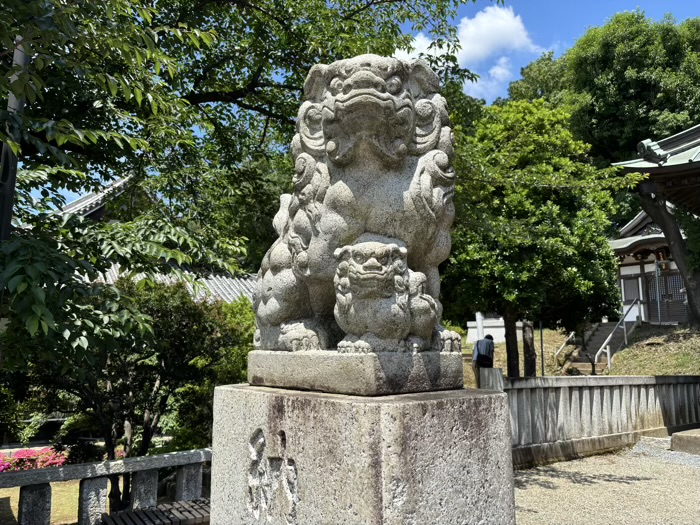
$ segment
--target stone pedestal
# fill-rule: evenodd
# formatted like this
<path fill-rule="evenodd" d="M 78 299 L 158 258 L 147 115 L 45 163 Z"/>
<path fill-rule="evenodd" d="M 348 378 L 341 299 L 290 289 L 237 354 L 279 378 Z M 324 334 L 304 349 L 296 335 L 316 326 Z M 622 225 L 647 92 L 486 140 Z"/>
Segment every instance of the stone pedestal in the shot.
<path fill-rule="evenodd" d="M 241 385 L 218 387 L 215 392 L 211 508 L 211 525 L 256 525 L 264 523 L 286 525 L 507 525 L 515 523 L 513 480 L 508 409 L 506 394 L 473 390 L 457 390 L 376 397 L 361 397 Z"/>
<path fill-rule="evenodd" d="M 461 352 L 389 352 L 360 354 L 356 353 L 345 353 L 329 350 L 292 352 L 278 351 L 252 351 L 248 357 L 248 380 L 251 385 L 266 386 L 367 396 L 421 392 L 427 391 L 460 389 L 464 385 L 462 356 Z"/>

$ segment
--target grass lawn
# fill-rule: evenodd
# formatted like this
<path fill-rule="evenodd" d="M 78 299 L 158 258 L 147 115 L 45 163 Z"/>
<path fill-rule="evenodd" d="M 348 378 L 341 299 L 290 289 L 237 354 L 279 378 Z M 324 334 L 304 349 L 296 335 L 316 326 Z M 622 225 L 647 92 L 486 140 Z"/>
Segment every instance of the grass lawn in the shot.
<path fill-rule="evenodd" d="M 52 508 L 51 525 L 74 525 L 77 521 L 77 516 L 79 489 L 79 480 L 66 482 L 52 483 Z M 0 489 L 0 523 L 3 525 L 17 525 L 17 512 L 20 488 L 11 488 L 9 489 Z"/>
<path fill-rule="evenodd" d="M 614 355 L 610 375 L 700 375 L 700 332 L 674 326 L 661 326 L 643 325 L 635 330 L 631 336 L 630 346 L 624 350 Z"/>

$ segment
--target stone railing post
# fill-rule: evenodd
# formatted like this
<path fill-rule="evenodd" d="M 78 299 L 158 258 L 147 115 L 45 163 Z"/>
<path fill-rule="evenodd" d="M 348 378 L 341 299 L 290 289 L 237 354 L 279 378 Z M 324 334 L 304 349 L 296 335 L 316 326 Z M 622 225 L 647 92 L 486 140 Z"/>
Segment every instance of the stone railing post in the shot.
<path fill-rule="evenodd" d="M 131 510 L 156 506 L 157 502 L 158 480 L 158 469 L 154 470 L 148 470 L 135 472 L 132 477 L 131 500 Z"/>
<path fill-rule="evenodd" d="M 480 381 L 479 382 L 479 389 L 492 390 L 502 392 L 504 391 L 504 381 L 502 372 L 500 368 L 479 368 Z"/>
<path fill-rule="evenodd" d="M 80 480 L 79 497 L 78 525 L 101 525 L 101 515 L 106 511 L 108 498 L 108 477 L 92 478 Z"/>
<path fill-rule="evenodd" d="M 177 471 L 175 497 L 175 501 L 184 501 L 196 499 L 201 497 L 202 489 L 203 464 L 199 463 L 197 464 L 192 464 L 179 467 Z"/>
<path fill-rule="evenodd" d="M 18 516 L 18 525 L 50 525 L 51 513 L 51 487 L 49 483 L 42 483 L 42 484 L 23 486 L 20 489 Z"/>

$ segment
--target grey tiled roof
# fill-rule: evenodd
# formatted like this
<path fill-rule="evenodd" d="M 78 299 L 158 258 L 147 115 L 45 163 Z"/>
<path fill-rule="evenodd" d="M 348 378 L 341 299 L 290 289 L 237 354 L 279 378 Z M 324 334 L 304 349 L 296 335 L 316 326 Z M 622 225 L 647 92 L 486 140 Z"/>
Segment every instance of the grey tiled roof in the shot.
<path fill-rule="evenodd" d="M 252 303 L 257 276 L 253 274 L 237 277 L 223 273 L 204 276 L 195 279 L 193 272 L 183 269 L 183 273 L 193 278 L 183 281 L 188 290 L 196 300 L 220 300 L 227 303 L 232 302 L 243 296 L 248 298 Z M 128 189 L 132 176 L 128 176 L 117 180 L 106 186 L 103 190 L 82 196 L 63 207 L 60 213 L 66 214 L 70 213 L 85 216 L 89 215 L 112 199 L 117 197 Z M 101 281 L 110 284 L 114 284 L 122 273 L 118 264 L 114 264 L 102 277 Z M 160 274 L 155 277 L 156 282 L 167 284 L 173 284 L 180 278 L 174 274 Z M 142 279 L 143 275 L 136 275 L 134 279 Z"/>
<path fill-rule="evenodd" d="M 687 165 L 696 162 L 700 162 L 700 124 L 677 134 L 655 142 L 650 139 L 644 140 L 638 144 L 638 152 L 640 158 L 629 161 L 616 163 L 613 165 L 625 167 L 628 171 L 634 169 L 642 170 L 664 166 Z"/>
<path fill-rule="evenodd" d="M 182 272 L 192 277 L 192 281 L 188 280 L 183 281 L 188 290 L 196 300 L 220 300 L 227 303 L 231 303 L 242 297 L 247 297 L 252 303 L 257 278 L 256 274 L 247 274 L 241 277 L 237 277 L 226 274 L 215 274 L 194 278 L 194 273 L 189 271 Z M 119 265 L 115 263 L 101 280 L 106 283 L 113 284 L 117 281 L 121 274 Z M 163 284 L 172 284 L 178 281 L 179 277 L 174 274 L 158 274 L 155 278 L 156 282 Z M 138 280 L 144 276 L 136 275 L 134 279 Z"/>
<path fill-rule="evenodd" d="M 116 180 L 105 186 L 101 191 L 88 193 L 65 205 L 61 210 L 61 214 L 73 214 L 86 216 L 103 206 L 108 201 L 119 196 L 128 188 L 129 184 L 133 177 L 132 175 Z"/>
<path fill-rule="evenodd" d="M 667 242 L 663 234 L 652 234 L 648 235 L 642 235 L 617 239 L 608 241 L 611 248 L 618 253 L 625 253 L 645 244 L 662 245 L 666 245 Z"/>

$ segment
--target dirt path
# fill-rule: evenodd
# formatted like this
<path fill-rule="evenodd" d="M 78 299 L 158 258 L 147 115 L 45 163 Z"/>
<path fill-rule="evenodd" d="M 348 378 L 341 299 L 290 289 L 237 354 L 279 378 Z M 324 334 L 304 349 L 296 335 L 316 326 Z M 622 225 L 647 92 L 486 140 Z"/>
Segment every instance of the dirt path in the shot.
<path fill-rule="evenodd" d="M 700 525 L 700 456 L 668 451 L 658 445 L 646 441 L 625 452 L 593 457 L 515 472 L 517 525 Z"/>

